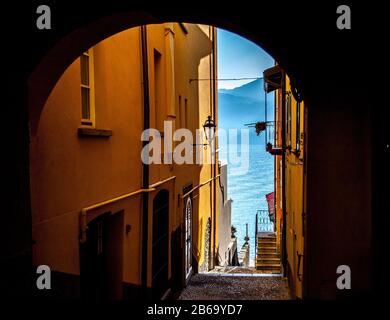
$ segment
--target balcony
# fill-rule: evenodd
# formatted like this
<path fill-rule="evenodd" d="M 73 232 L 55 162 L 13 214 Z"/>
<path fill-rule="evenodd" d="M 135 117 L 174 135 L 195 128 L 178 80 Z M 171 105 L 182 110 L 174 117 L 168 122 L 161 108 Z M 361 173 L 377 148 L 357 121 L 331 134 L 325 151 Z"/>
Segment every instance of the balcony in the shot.
<path fill-rule="evenodd" d="M 272 155 L 282 155 L 283 151 L 280 132 L 281 128 L 280 121 L 267 121 L 266 124 L 265 135 L 265 139 L 266 151 L 270 153 Z"/>

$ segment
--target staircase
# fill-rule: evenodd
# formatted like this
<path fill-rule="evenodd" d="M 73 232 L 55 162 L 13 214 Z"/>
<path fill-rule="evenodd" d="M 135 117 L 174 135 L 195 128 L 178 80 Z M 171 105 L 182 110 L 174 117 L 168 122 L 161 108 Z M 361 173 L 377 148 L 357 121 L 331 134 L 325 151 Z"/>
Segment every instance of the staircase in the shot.
<path fill-rule="evenodd" d="M 282 274 L 281 267 L 280 256 L 277 251 L 276 236 L 275 232 L 257 232 L 257 241 L 256 264 L 256 269 L 262 273 L 275 274 Z"/>

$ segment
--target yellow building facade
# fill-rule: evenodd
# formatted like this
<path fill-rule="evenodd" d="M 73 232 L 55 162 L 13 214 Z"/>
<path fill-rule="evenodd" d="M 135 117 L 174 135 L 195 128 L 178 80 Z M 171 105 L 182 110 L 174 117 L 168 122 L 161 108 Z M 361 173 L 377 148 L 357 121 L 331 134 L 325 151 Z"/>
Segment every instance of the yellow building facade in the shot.
<path fill-rule="evenodd" d="M 191 151 L 194 156 L 201 153 L 205 159 L 213 153 L 218 142 L 209 144 L 204 136 L 196 142 L 195 135 L 197 128 L 201 133 L 208 115 L 217 125 L 216 48 L 216 29 L 208 26 L 177 23 L 168 23 L 129 29 L 104 40 L 88 50 L 68 67 L 51 93 L 40 118 L 37 132 L 30 139 L 30 170 L 33 229 L 33 265 L 49 265 L 53 275 L 53 294 L 72 297 L 137 298 L 146 296 L 161 299 L 174 289 L 184 285 L 193 272 L 207 270 L 214 266 L 218 241 L 218 201 L 221 191 L 218 184 L 219 170 L 217 158 L 214 163 L 170 163 L 169 159 L 182 140 L 174 141 L 170 151 L 168 138 L 181 128 L 190 130 L 194 138 Z M 145 164 L 141 161 L 142 151 L 150 142 L 161 141 L 161 163 Z M 156 129 L 153 136 L 141 141 L 141 134 L 148 128 Z"/>
<path fill-rule="evenodd" d="M 302 298 L 303 282 L 304 237 L 305 233 L 304 227 L 305 211 L 305 174 L 304 169 L 305 161 L 305 114 L 306 110 L 303 102 L 292 93 L 293 88 L 287 75 L 285 81 L 285 139 L 286 143 L 285 162 L 285 195 L 286 239 L 287 267 L 287 271 L 289 278 L 290 287 L 293 297 Z"/>
<path fill-rule="evenodd" d="M 267 93 L 275 90 L 275 119 L 274 123 L 275 129 L 274 145 L 271 145 L 268 151 L 275 156 L 274 169 L 275 173 L 275 205 L 276 217 L 275 221 L 278 247 L 284 267 L 283 273 L 288 276 L 292 297 L 302 298 L 303 294 L 304 262 L 305 212 L 306 214 L 305 199 L 306 192 L 305 187 L 306 176 L 305 165 L 307 114 L 304 102 L 296 89 L 291 83 L 289 78 L 278 65 L 265 71 L 264 76 L 266 84 L 265 88 Z"/>

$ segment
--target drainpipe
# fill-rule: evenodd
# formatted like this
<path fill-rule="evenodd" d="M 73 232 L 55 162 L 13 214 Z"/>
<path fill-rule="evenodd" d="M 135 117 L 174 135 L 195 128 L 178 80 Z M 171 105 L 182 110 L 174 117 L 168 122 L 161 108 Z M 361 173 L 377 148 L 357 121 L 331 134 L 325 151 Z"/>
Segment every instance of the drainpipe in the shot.
<path fill-rule="evenodd" d="M 283 272 L 283 276 L 286 276 L 287 259 L 286 236 L 286 173 L 285 175 L 286 167 L 285 169 L 286 157 L 285 153 L 286 147 L 286 136 L 285 123 L 286 119 L 285 108 L 285 100 L 286 90 L 285 85 L 286 83 L 285 74 L 283 70 L 282 77 L 281 85 L 282 91 L 281 107 L 282 117 L 282 127 L 281 125 L 282 133 L 282 147 L 283 151 L 282 156 L 282 213 L 283 217 L 282 240 L 282 258 Z"/>
<path fill-rule="evenodd" d="M 144 117 L 143 122 L 143 130 L 150 128 L 150 108 L 149 93 L 148 60 L 147 37 L 147 28 L 144 24 L 140 29 L 141 37 L 141 54 L 142 74 L 143 96 L 143 113 Z M 148 266 L 148 227 L 149 223 L 148 220 L 149 210 L 148 206 L 149 202 L 149 197 L 148 193 L 143 193 L 142 196 L 142 256 L 141 283 L 143 296 L 147 298 L 147 284 L 148 276 L 147 278 Z M 147 189 L 149 185 L 149 166 L 143 163 L 142 168 L 142 172 L 143 176 L 142 181 L 142 188 Z M 148 143 L 148 141 L 143 141 L 142 145 L 145 147 Z"/>
<path fill-rule="evenodd" d="M 211 191 L 209 199 L 210 199 L 210 235 L 209 243 L 208 258 L 208 264 L 207 269 L 210 270 L 213 268 L 214 244 L 213 240 L 214 238 L 214 225 L 213 202 L 213 196 L 212 191 Z M 210 83 L 209 81 L 210 86 L 209 90 L 210 100 L 210 111 L 209 109 L 210 116 L 213 116 L 212 98 L 213 94 L 212 83 L 213 74 L 212 73 L 212 51 L 209 58 L 209 73 Z M 209 26 L 208 34 L 212 43 L 212 37 L 211 26 Z M 210 175 L 210 180 L 213 179 L 213 167 L 211 163 L 210 168 L 211 173 L 210 171 L 211 177 Z M 211 183 L 210 187 L 210 191 L 211 190 L 213 190 L 213 187 Z M 212 153 L 212 150 L 211 146 L 210 144 L 210 149 Z"/>
<path fill-rule="evenodd" d="M 276 189 L 277 183 L 276 174 L 277 174 L 276 170 L 278 159 L 275 155 L 274 160 L 274 230 L 275 234 L 277 230 L 277 226 L 278 220 L 277 222 L 276 201 L 276 196 L 277 192 Z M 273 135 L 274 139 L 273 143 L 277 148 L 276 143 L 278 131 L 277 126 L 278 125 L 277 120 L 277 106 L 276 108 L 277 97 L 275 93 L 274 95 L 274 131 Z M 282 230 L 279 230 L 279 238 L 280 236 L 280 231 Z M 267 92 L 265 95 L 267 96 Z"/>
<path fill-rule="evenodd" d="M 302 233 L 304 238 L 303 241 L 303 257 L 302 274 L 303 278 L 302 289 L 302 299 L 306 298 L 306 289 L 307 283 L 305 273 L 306 267 L 306 256 L 307 238 L 306 234 L 307 228 L 307 218 L 306 195 L 306 190 L 307 184 L 306 180 L 307 172 L 307 133 L 308 135 L 307 128 L 308 128 L 307 123 L 307 113 L 308 111 L 306 105 L 304 105 L 304 131 L 303 150 L 304 154 L 303 161 L 303 179 L 302 206 L 303 210 L 302 215 L 303 215 L 302 220 Z"/>
<path fill-rule="evenodd" d="M 213 66 L 212 71 L 212 93 L 213 97 L 212 108 L 212 116 L 216 122 L 216 86 L 215 88 L 216 80 L 216 76 L 215 72 L 216 64 L 216 60 L 215 49 L 216 51 L 215 42 L 215 28 L 211 26 L 212 36 L 212 62 Z M 215 266 L 216 260 L 215 262 L 216 256 L 216 213 L 217 215 L 216 206 L 216 182 L 217 181 L 213 180 L 213 235 L 213 267 Z M 216 171 L 217 166 L 216 159 L 216 136 L 214 136 L 214 144 L 215 148 L 212 151 L 214 152 L 213 173 L 213 178 L 217 177 L 216 176 Z"/>

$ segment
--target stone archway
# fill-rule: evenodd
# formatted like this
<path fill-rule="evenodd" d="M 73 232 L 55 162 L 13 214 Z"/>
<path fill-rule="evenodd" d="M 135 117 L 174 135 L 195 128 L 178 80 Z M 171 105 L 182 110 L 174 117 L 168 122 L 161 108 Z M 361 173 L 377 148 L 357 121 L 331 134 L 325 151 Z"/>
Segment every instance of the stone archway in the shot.
<path fill-rule="evenodd" d="M 371 191 L 373 159 L 377 161 L 375 181 L 381 181 L 388 173 L 380 152 L 373 158 L 370 152 L 360 152 L 372 148 L 372 134 L 380 138 L 384 135 L 381 131 L 372 132 L 372 113 L 369 107 L 373 105 L 367 86 L 372 89 L 373 84 L 360 81 L 355 70 L 356 65 L 351 57 L 362 57 L 359 77 L 367 79 L 370 74 L 370 61 L 379 61 L 373 52 L 374 44 L 368 40 L 364 49 L 358 34 L 348 36 L 335 30 L 335 7 L 331 4 L 323 5 L 322 9 L 310 14 L 305 13 L 305 5 L 292 3 L 283 5 L 268 3 L 262 4 L 262 12 L 254 5 L 241 3 L 239 7 L 221 9 L 198 6 L 190 8 L 169 8 L 148 5 L 141 10 L 131 3 L 125 4 L 119 1 L 95 3 L 86 1 L 73 7 L 70 3 L 56 5 L 57 18 L 52 31 L 45 33 L 35 30 L 30 17 L 35 14 L 33 6 L 21 9 L 15 4 L 6 4 L 10 12 L 22 12 L 27 18 L 20 22 L 20 28 L 7 34 L 5 40 L 13 48 L 6 53 L 5 73 L 11 82 L 5 95 L 6 115 L 11 120 L 6 126 L 7 132 L 16 132 L 7 141 L 10 145 L 7 149 L 6 166 L 8 175 L 4 182 L 8 186 L 6 195 L 10 200 L 5 204 L 4 211 L 12 214 L 5 215 L 3 223 L 5 243 L 10 243 L 5 253 L 4 265 L 10 280 L 4 284 L 10 294 L 27 295 L 31 284 L 30 258 L 31 254 L 31 229 L 29 177 L 29 133 L 34 134 L 44 102 L 58 79 L 68 64 L 87 48 L 113 34 L 135 25 L 173 21 L 181 21 L 209 24 L 228 29 L 252 40 L 273 55 L 301 88 L 310 111 L 308 122 L 311 137 L 308 148 L 308 197 L 307 210 L 316 214 L 308 219 L 308 263 L 311 267 L 306 279 L 307 297 L 339 296 L 333 287 L 336 265 L 346 261 L 356 271 L 355 286 L 357 293 L 367 293 L 372 285 L 370 273 L 372 263 L 365 258 L 371 255 L 371 220 L 372 210 L 379 210 L 378 205 L 372 205 Z M 353 163 L 345 161 L 346 145 L 349 159 L 356 159 Z M 341 200 L 332 202 L 324 205 L 324 199 Z M 332 147 L 331 153 L 325 151 L 327 145 Z M 346 177 L 344 182 L 339 184 L 340 177 Z M 354 228 L 344 228 L 353 222 Z M 312 37 L 312 30 L 316 30 L 316 36 Z"/>

